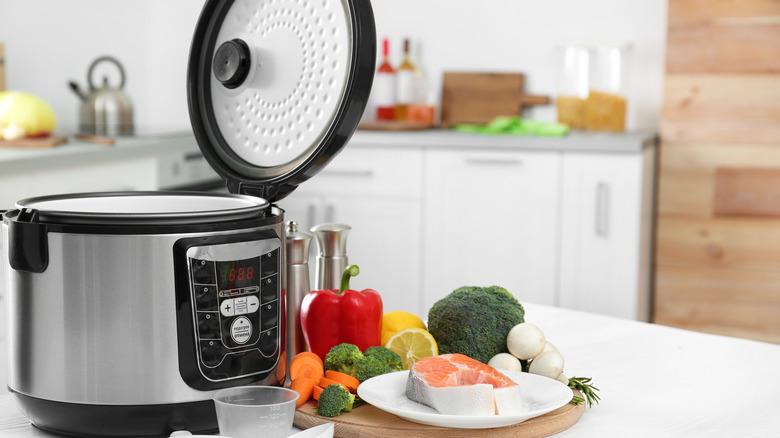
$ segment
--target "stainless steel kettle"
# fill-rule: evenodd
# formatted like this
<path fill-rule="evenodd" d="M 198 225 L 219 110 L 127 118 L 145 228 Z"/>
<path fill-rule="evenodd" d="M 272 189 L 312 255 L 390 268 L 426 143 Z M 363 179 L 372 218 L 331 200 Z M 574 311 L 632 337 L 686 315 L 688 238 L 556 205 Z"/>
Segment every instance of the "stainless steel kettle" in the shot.
<path fill-rule="evenodd" d="M 117 59 L 109 56 L 102 56 L 93 61 L 89 68 L 87 75 L 87 81 L 89 88 L 89 93 L 85 94 L 81 91 L 77 83 L 70 81 L 69 86 L 82 100 L 80 107 L 80 122 L 79 131 L 83 133 L 108 136 L 121 135 L 130 135 L 134 134 L 133 111 L 132 104 L 128 96 L 122 91 L 124 87 L 126 78 L 123 66 Z M 96 66 L 103 62 L 110 62 L 116 65 L 120 74 L 120 83 L 118 88 L 111 87 L 108 81 L 108 77 L 104 76 L 100 87 L 95 86 L 93 79 L 93 73 Z"/>

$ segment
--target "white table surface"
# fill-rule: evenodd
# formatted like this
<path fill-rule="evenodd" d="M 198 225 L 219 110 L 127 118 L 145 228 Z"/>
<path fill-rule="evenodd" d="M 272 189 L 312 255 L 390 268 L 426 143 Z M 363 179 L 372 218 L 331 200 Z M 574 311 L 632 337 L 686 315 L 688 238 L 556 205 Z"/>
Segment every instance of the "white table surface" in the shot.
<path fill-rule="evenodd" d="M 526 304 L 526 320 L 541 327 L 548 339 L 561 350 L 566 360 L 565 374 L 593 378 L 593 383 L 600 388 L 601 403 L 586 411 L 576 425 L 556 437 L 737 437 L 780 437 L 780 411 L 777 400 L 780 389 L 780 345 L 698 333 L 650 324 L 538 305 Z M 36 429 L 18 412 L 8 395 L 0 396 L 0 437 L 47 437 L 56 436 Z"/>

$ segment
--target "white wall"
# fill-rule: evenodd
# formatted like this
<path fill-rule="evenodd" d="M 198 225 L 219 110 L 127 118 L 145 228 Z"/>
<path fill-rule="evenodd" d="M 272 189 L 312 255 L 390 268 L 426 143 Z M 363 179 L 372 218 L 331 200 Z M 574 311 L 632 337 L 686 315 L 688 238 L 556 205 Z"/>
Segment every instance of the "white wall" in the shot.
<path fill-rule="evenodd" d="M 421 46 L 424 59 L 423 66 L 434 88 L 439 89 L 442 71 L 496 71 L 525 73 L 528 93 L 554 95 L 555 45 L 566 43 L 629 42 L 633 47 L 629 72 L 629 128 L 657 128 L 659 120 L 663 85 L 667 5 L 665 0 L 373 0 L 378 37 L 390 37 L 394 63 L 400 61 L 400 44 L 405 36 L 413 39 L 413 48 Z M 78 100 L 67 87 L 67 81 L 73 79 L 85 87 L 87 67 L 99 55 L 110 54 L 123 61 L 128 76 L 126 90 L 134 102 L 137 127 L 148 130 L 188 128 L 185 83 L 190 40 L 203 2 L 195 0 L 0 0 L 0 40 L 6 44 L 7 88 L 34 92 L 54 106 L 63 129 L 73 130 L 77 123 Z M 554 106 L 536 108 L 528 115 L 544 120 L 555 120 Z"/>

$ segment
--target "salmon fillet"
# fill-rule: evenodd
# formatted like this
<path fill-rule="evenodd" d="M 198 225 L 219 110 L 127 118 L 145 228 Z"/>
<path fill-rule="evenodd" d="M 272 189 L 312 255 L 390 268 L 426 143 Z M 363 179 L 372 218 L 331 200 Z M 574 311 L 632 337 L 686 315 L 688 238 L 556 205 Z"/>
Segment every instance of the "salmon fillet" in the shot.
<path fill-rule="evenodd" d="M 406 395 L 410 399 L 433 408 L 442 414 L 465 415 L 479 415 L 512 414 L 521 412 L 523 408 L 520 402 L 520 386 L 494 368 L 461 354 L 448 354 L 424 358 L 414 364 L 409 373 L 406 386 Z"/>

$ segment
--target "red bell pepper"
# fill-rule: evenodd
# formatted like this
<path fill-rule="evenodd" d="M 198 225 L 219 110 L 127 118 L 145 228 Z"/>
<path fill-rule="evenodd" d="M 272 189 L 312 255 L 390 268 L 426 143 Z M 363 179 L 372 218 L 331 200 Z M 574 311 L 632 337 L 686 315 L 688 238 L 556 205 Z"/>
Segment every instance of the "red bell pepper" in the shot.
<path fill-rule="evenodd" d="M 333 346 L 343 343 L 355 344 L 362 352 L 368 347 L 380 345 L 383 312 L 382 299 L 378 292 L 372 289 L 358 291 L 349 289 L 350 277 L 358 275 L 360 269 L 355 265 L 349 265 L 343 273 L 339 290 L 317 290 L 309 292 L 302 301 L 300 313 L 301 325 L 305 340 L 310 351 L 318 355 L 323 360 Z"/>

